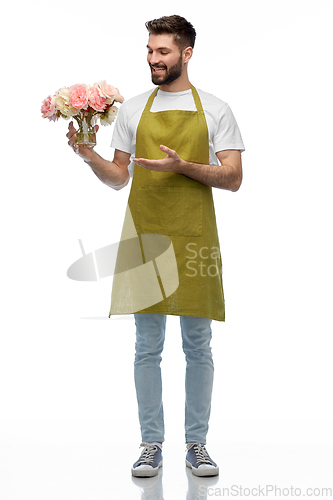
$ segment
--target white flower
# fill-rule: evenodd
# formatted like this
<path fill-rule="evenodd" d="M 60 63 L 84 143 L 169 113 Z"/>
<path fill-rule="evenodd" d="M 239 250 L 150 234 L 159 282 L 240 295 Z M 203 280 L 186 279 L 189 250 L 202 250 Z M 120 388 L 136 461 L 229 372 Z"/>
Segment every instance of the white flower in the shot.
<path fill-rule="evenodd" d="M 69 94 L 69 88 L 65 87 L 61 88 L 55 95 L 55 102 L 56 108 L 60 111 L 64 118 L 68 118 L 78 113 L 78 109 L 75 108 L 71 106 Z"/>
<path fill-rule="evenodd" d="M 105 126 L 109 125 L 114 121 L 116 117 L 118 112 L 118 108 L 115 106 L 111 106 L 108 111 L 100 116 L 100 121 L 101 125 Z"/>

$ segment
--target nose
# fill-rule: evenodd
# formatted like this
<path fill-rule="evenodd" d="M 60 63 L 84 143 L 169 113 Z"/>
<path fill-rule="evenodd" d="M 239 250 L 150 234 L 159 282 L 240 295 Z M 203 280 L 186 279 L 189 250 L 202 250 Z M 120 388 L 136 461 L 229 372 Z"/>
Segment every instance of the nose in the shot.
<path fill-rule="evenodd" d="M 157 52 L 153 52 L 148 54 L 148 63 L 152 65 L 155 65 L 159 63 L 159 57 Z"/>

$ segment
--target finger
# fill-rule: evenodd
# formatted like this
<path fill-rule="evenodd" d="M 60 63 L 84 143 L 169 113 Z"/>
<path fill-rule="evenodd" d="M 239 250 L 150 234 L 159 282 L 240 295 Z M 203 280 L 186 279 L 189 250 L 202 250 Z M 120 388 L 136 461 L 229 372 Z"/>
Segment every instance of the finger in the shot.
<path fill-rule="evenodd" d="M 154 162 L 157 160 L 152 160 L 144 158 L 133 158 L 133 162 L 141 162 L 141 163 L 145 162 L 147 163 Z"/>
<path fill-rule="evenodd" d="M 147 165 L 147 161 L 143 159 L 136 159 L 138 160 L 133 160 L 136 164 L 142 167 L 146 167 Z"/>
<path fill-rule="evenodd" d="M 71 145 L 72 148 L 74 152 L 78 154 L 80 153 L 80 149 L 78 145 L 75 143 Z"/>
<path fill-rule="evenodd" d="M 74 133 L 69 139 L 68 144 L 70 147 L 74 147 L 76 142 L 76 136 Z"/>
<path fill-rule="evenodd" d="M 163 145 L 160 145 L 160 149 L 165 152 L 169 154 L 171 154 L 175 153 L 175 151 Z"/>
<path fill-rule="evenodd" d="M 69 140 L 73 135 L 75 135 L 77 131 L 73 126 L 72 128 L 66 135 L 66 136 Z"/>
<path fill-rule="evenodd" d="M 156 161 L 150 160 L 140 159 L 134 162 L 140 166 L 146 167 L 152 166 L 156 164 Z"/>
<path fill-rule="evenodd" d="M 99 129 L 99 125 L 95 125 L 94 128 L 95 133 L 97 133 Z"/>

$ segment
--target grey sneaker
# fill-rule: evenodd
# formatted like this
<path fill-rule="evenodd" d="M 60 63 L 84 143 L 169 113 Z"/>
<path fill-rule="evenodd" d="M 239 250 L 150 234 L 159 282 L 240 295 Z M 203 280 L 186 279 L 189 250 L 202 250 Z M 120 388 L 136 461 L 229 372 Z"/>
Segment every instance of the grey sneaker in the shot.
<path fill-rule="evenodd" d="M 192 469 L 193 475 L 198 476 L 214 476 L 219 474 L 219 469 L 217 465 L 210 457 L 204 445 L 200 443 L 188 443 L 186 449 L 187 449 L 186 460 L 186 466 Z"/>
<path fill-rule="evenodd" d="M 138 477 L 152 477 L 157 475 L 159 469 L 162 465 L 162 451 L 157 445 L 153 445 L 149 443 L 141 443 L 139 447 L 144 447 L 139 459 L 133 464 L 131 471 L 133 476 Z"/>

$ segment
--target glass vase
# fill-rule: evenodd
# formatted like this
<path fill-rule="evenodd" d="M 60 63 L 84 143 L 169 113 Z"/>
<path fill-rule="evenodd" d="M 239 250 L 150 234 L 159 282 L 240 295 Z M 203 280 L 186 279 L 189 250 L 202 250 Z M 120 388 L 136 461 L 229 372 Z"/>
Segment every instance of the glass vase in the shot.
<path fill-rule="evenodd" d="M 78 123 L 79 128 L 76 133 L 76 140 L 75 144 L 79 146 L 92 147 L 96 146 L 96 134 L 94 130 L 94 122 L 93 115 L 89 113 L 85 113 L 81 112 L 80 114 L 73 116 Z"/>

